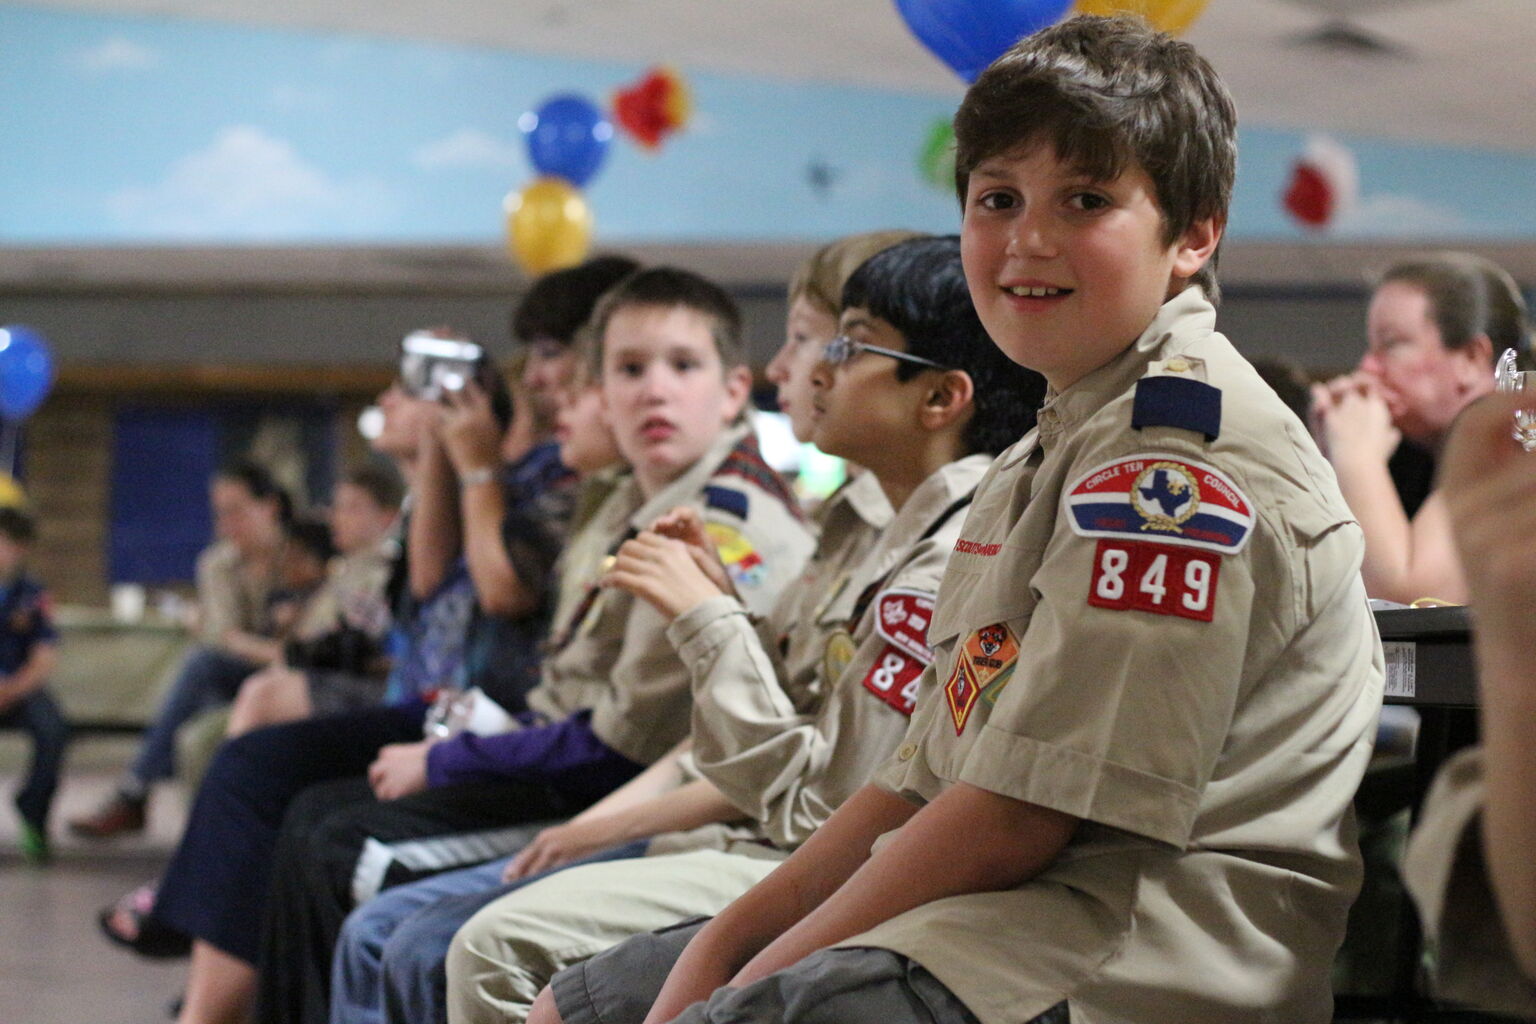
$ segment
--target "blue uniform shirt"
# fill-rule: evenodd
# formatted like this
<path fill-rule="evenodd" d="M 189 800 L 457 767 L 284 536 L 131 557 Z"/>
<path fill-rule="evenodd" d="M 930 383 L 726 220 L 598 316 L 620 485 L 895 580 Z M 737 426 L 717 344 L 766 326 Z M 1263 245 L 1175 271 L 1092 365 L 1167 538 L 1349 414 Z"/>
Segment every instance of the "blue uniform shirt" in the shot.
<path fill-rule="evenodd" d="M 24 664 L 36 643 L 57 642 L 58 635 L 52 620 L 50 596 L 40 582 L 24 573 L 0 587 L 0 675 L 11 675 Z"/>

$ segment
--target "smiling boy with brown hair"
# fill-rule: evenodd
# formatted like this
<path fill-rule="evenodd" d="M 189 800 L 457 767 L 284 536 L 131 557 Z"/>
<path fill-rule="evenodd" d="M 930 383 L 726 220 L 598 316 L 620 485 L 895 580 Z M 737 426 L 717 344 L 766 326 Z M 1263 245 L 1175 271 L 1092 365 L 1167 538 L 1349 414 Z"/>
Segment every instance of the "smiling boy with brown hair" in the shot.
<path fill-rule="evenodd" d="M 1235 162 L 1235 112 L 1212 68 L 1190 47 L 1128 19 L 1077 18 L 1023 40 L 975 81 L 955 120 L 964 263 L 975 306 L 997 346 L 1051 384 L 1037 428 L 1001 456 L 980 487 L 941 586 L 927 637 L 934 656 L 910 731 L 894 758 L 783 865 L 703 928 L 673 932 L 672 953 L 693 935 L 656 995 L 657 960 L 626 960 L 627 943 L 585 965 L 588 990 L 633 994 L 622 1010 L 599 1009 L 602 1021 L 678 1021 L 904 1022 L 1222 1024 L 1268 1021 L 1320 1024 L 1332 1015 L 1328 972 L 1360 874 L 1348 807 L 1370 752 L 1382 681 L 1381 653 L 1358 576 L 1362 541 L 1328 468 L 1301 425 L 1214 326 L 1212 265 L 1224 226 Z"/>

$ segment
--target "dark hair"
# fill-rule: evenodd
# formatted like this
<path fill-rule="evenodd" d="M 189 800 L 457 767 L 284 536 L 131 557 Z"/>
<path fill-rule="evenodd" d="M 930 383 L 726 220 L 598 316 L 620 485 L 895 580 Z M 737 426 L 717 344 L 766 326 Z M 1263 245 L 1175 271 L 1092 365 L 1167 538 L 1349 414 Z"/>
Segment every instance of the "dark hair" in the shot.
<path fill-rule="evenodd" d="M 375 504 L 384 509 L 399 509 L 404 497 L 404 484 L 399 474 L 392 466 L 382 462 L 368 462 L 354 467 L 345 474 L 343 482 L 364 491 Z"/>
<path fill-rule="evenodd" d="M 36 536 L 36 524 L 32 515 L 23 509 L 12 506 L 0 507 L 0 533 L 16 544 L 23 546 L 31 544 Z"/>
<path fill-rule="evenodd" d="M 330 528 L 324 521 L 307 517 L 297 517 L 284 524 L 284 535 L 289 544 L 311 555 L 324 564 L 337 554 Z"/>
<path fill-rule="evenodd" d="M 535 281 L 514 309 L 511 319 L 511 334 L 516 341 L 527 343 L 542 339 L 550 339 L 568 347 L 576 333 L 590 317 L 597 302 L 605 292 L 638 269 L 640 264 L 631 259 L 613 254 L 592 258 L 575 267 L 548 273 Z"/>
<path fill-rule="evenodd" d="M 961 264 L 960 241 L 957 236 L 922 237 L 897 244 L 871 257 L 853 273 L 843 291 L 843 308 L 857 307 L 890 324 L 902 335 L 908 352 L 969 374 L 973 384 L 973 413 L 962 438 L 969 452 L 998 453 L 1014 442 L 1033 426 L 1047 387 L 1043 376 L 1011 361 L 992 341 L 976 314 Z M 899 380 L 909 380 L 925 368 L 899 361 L 895 369 Z"/>
<path fill-rule="evenodd" d="M 1057 158 L 1097 181 L 1109 181 L 1139 165 L 1153 182 L 1164 225 L 1164 244 L 1171 245 L 1195 223 L 1209 217 L 1224 223 L 1231 198 L 1236 165 L 1236 113 L 1231 97 L 1212 67 L 1192 46 L 1155 30 L 1137 18 L 1079 16 L 1024 38 L 975 79 L 955 116 L 957 191 L 964 206 L 970 173 L 987 159 L 1044 145 L 1052 146 Z M 1193 278 L 1213 303 L 1219 300 L 1215 253 Z"/>
<path fill-rule="evenodd" d="M 1431 318 L 1438 328 L 1443 345 L 1448 349 L 1461 349 L 1481 334 L 1488 336 L 1492 344 L 1492 357 L 1495 362 L 1505 349 L 1512 348 L 1523 354 L 1527 351 L 1529 326 L 1525 301 L 1517 285 L 1508 273 L 1491 261 L 1469 253 L 1444 252 L 1392 265 L 1382 276 L 1377 286 L 1393 281 L 1412 285 L 1422 290 L 1429 300 Z"/>
<path fill-rule="evenodd" d="M 709 319 L 714 342 L 724 369 L 744 365 L 746 356 L 742 336 L 742 319 L 736 303 L 723 288 L 698 274 L 673 267 L 654 267 L 635 272 L 605 294 L 593 313 L 594 359 L 600 371 L 603 354 L 603 336 L 612 317 L 621 309 L 638 306 L 649 306 L 665 308 L 682 307 L 696 312 Z"/>
<path fill-rule="evenodd" d="M 251 497 L 259 501 L 271 501 L 276 503 L 279 523 L 285 526 L 294 519 L 294 510 L 292 499 L 265 467 L 249 459 L 237 459 L 222 465 L 215 475 L 215 480 L 223 480 L 238 484 L 249 493 Z"/>

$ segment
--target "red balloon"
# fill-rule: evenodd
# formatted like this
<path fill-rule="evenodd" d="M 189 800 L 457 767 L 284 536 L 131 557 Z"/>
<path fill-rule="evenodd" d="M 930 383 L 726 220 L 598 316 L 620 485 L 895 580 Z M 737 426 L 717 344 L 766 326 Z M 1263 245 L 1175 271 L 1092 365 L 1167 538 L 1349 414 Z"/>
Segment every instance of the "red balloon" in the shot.
<path fill-rule="evenodd" d="M 1315 228 L 1326 226 L 1333 216 L 1336 198 L 1331 184 L 1321 170 L 1307 162 L 1298 162 L 1293 168 L 1289 184 L 1283 198 L 1283 206 L 1293 217 L 1305 226 Z"/>
<path fill-rule="evenodd" d="M 680 130 L 688 120 L 690 103 L 686 85 L 676 73 L 666 68 L 656 68 L 649 72 L 634 85 L 615 92 L 613 118 L 641 147 L 656 149 L 667 136 Z"/>

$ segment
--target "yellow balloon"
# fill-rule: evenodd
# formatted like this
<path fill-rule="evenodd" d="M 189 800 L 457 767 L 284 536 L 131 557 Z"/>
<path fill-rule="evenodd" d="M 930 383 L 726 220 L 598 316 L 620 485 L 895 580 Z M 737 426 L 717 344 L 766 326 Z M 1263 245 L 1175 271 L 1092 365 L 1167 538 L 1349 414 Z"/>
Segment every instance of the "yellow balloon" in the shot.
<path fill-rule="evenodd" d="M 1140 15 L 1156 28 L 1171 35 L 1180 35 L 1197 19 L 1206 6 L 1208 0 L 1076 0 L 1072 13 L 1106 16 L 1127 13 Z"/>
<path fill-rule="evenodd" d="M 24 507 L 27 502 L 26 494 L 21 486 L 10 474 L 0 471 L 0 507 Z"/>
<path fill-rule="evenodd" d="M 504 202 L 510 253 L 528 273 L 538 274 L 575 265 L 585 257 L 589 249 L 592 226 L 592 214 L 581 193 L 566 180 L 546 175 L 536 179 L 520 192 L 509 194 Z"/>

